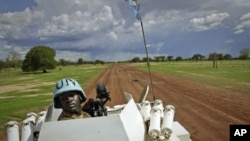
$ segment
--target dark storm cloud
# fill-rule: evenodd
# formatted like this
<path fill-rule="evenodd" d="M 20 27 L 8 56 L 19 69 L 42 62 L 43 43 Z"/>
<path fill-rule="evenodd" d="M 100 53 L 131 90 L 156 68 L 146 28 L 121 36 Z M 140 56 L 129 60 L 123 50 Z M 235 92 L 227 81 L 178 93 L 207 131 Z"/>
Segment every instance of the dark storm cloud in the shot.
<path fill-rule="evenodd" d="M 73 61 L 83 56 L 86 60 L 93 59 L 122 60 L 131 58 L 137 56 L 145 56 L 144 46 L 140 22 L 136 20 L 132 10 L 128 6 L 124 0 L 111 0 L 107 1 L 93 0 L 35 0 L 33 1 L 29 0 L 30 3 L 26 3 L 20 6 L 16 5 L 12 7 L 7 1 L 1 1 L 0 5 L 7 5 L 3 11 L 0 11 L 0 56 L 4 59 L 6 52 L 14 49 L 20 51 L 24 55 L 32 47 L 38 45 L 45 45 L 53 47 L 57 52 L 57 58 L 67 58 Z M 229 0 L 208 0 L 194 0 L 190 1 L 184 0 L 141 0 L 141 11 L 147 44 L 148 49 L 151 56 L 162 55 L 169 55 L 189 57 L 198 52 L 205 55 L 215 51 L 223 53 L 229 53 L 233 55 L 237 55 L 241 49 L 249 46 L 250 31 L 249 16 L 250 1 L 246 0 L 239 0 L 235 1 Z"/>

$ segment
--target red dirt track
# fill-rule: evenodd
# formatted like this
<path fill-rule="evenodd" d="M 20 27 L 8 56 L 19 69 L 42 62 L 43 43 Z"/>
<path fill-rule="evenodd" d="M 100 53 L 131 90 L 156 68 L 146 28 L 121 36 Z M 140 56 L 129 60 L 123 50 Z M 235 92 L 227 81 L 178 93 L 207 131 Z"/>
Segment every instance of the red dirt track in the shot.
<path fill-rule="evenodd" d="M 174 105 L 176 109 L 175 116 L 175 121 L 177 121 L 185 127 L 190 133 L 192 141 L 229 141 L 229 124 L 250 124 L 250 94 L 246 94 L 232 91 L 228 89 L 211 86 L 206 85 L 188 80 L 183 79 L 165 74 L 156 73 L 152 73 L 153 85 L 154 92 L 156 99 L 161 99 L 165 106 L 169 104 Z M 125 103 L 125 99 L 123 93 L 125 91 L 132 94 L 135 100 L 138 101 L 141 93 L 146 84 L 150 84 L 148 72 L 139 70 L 133 67 L 120 64 L 114 64 L 102 72 L 95 80 L 85 87 L 85 91 L 89 98 L 95 98 L 95 85 L 98 83 L 104 83 L 109 91 L 110 91 L 111 99 L 107 104 L 108 106 L 112 106 Z M 153 101 L 152 89 L 150 88 L 149 94 L 147 100 Z"/>

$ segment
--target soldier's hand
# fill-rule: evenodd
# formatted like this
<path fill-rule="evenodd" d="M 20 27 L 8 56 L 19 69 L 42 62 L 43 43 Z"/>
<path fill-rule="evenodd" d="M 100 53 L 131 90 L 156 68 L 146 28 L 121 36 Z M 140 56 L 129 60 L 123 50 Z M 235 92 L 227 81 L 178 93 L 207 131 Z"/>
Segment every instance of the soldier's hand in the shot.
<path fill-rule="evenodd" d="M 94 99 L 90 98 L 89 98 L 87 102 L 86 102 L 82 108 L 83 111 L 87 112 L 91 115 L 92 115 L 94 104 Z"/>

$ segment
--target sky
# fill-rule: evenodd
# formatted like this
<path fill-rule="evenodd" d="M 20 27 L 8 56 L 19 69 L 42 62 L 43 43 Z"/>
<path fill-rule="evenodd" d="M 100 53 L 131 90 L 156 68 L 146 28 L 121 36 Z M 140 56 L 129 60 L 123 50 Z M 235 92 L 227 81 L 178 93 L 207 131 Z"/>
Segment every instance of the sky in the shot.
<path fill-rule="evenodd" d="M 56 60 L 62 59 L 76 61 L 80 58 L 84 60 L 91 60 L 118 61 L 129 60 L 135 57 L 146 57 L 143 38 L 141 22 L 137 20 L 132 10 L 125 0 L 0 0 L 0 59 L 5 60 L 9 53 L 14 50 L 20 53 L 23 59 L 27 52 L 32 48 L 39 45 L 48 46 L 56 50 Z M 250 0 L 140 0 L 140 10 L 149 57 L 160 56 L 168 56 L 189 58 L 198 53 L 207 57 L 211 53 L 215 53 L 230 54 L 234 57 L 238 57 L 243 48 L 250 48 Z"/>

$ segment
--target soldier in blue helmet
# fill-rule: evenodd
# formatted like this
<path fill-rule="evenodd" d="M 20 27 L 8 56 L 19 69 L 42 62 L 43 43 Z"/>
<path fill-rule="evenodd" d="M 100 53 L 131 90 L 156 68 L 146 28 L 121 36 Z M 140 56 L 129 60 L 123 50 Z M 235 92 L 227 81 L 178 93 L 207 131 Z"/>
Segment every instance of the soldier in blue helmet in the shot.
<path fill-rule="evenodd" d="M 56 84 L 54 88 L 54 107 L 57 108 L 62 108 L 62 110 L 63 110 L 58 119 L 59 120 L 65 120 L 74 119 L 85 118 L 92 117 L 86 112 L 82 111 L 81 104 L 83 102 L 86 100 L 86 96 L 83 90 L 77 81 L 73 79 L 69 78 L 65 78 L 60 80 L 56 83 Z"/>

